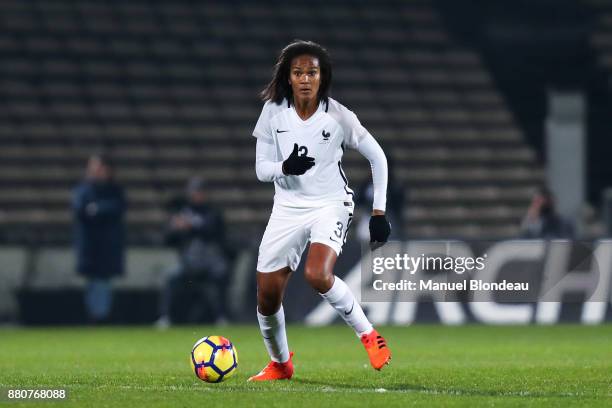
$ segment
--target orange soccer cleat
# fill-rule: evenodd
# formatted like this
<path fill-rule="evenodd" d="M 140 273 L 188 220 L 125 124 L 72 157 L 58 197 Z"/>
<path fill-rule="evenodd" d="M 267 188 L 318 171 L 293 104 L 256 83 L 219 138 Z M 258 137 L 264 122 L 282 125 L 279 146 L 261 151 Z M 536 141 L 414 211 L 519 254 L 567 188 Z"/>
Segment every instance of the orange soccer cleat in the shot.
<path fill-rule="evenodd" d="M 249 378 L 248 381 L 262 381 L 281 380 L 285 379 L 289 380 L 292 377 L 294 370 L 292 359 L 294 353 L 290 351 L 290 357 L 288 361 L 284 363 L 280 363 L 272 361 L 259 373 Z"/>
<path fill-rule="evenodd" d="M 361 335 L 361 341 L 367 351 L 372 367 L 377 370 L 381 370 L 384 365 L 389 364 L 391 357 L 391 353 L 386 343 L 386 340 L 374 329 L 368 334 Z"/>

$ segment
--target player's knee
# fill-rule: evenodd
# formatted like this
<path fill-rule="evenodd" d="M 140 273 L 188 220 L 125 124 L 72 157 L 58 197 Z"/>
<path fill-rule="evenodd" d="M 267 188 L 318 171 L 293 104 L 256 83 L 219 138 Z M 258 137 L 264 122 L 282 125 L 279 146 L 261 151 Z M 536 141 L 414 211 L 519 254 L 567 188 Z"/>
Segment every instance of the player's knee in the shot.
<path fill-rule="evenodd" d="M 257 294 L 257 298 L 258 308 L 259 312 L 264 315 L 272 315 L 278 311 L 281 305 L 282 301 L 281 296 L 275 291 L 262 288 L 258 288 Z"/>
<path fill-rule="evenodd" d="M 329 271 L 324 268 L 317 267 L 306 265 L 304 272 L 305 278 L 308 283 L 316 290 L 320 293 L 324 293 L 328 291 L 331 287 L 333 283 L 333 274 Z"/>

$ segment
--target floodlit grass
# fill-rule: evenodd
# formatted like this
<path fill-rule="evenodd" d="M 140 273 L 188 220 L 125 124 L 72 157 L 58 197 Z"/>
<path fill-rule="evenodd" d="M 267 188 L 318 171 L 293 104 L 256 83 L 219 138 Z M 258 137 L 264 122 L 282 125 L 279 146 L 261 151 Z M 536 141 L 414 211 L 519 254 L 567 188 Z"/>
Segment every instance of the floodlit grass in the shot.
<path fill-rule="evenodd" d="M 592 327 L 561 325 L 546 327 L 531 326 L 509 327 L 467 326 L 457 327 L 431 326 L 393 327 L 379 328 L 386 337 L 393 353 L 392 364 L 379 373 L 369 367 L 365 352 L 357 339 L 347 327 L 339 326 L 320 328 L 289 326 L 288 335 L 296 369 L 293 380 L 273 383 L 247 383 L 246 379 L 264 366 L 268 359 L 256 326 L 208 327 L 181 327 L 162 332 L 140 327 L 13 329 L 0 330 L 0 388 L 66 388 L 69 394 L 68 401 L 44 402 L 44 406 L 171 407 L 203 406 L 220 407 L 309 407 L 504 406 L 568 406 L 575 407 L 612 406 L 612 325 Z M 194 342 L 201 337 L 215 334 L 226 336 L 237 346 L 240 361 L 237 373 L 224 383 L 207 385 L 196 378 L 189 365 L 189 353 Z M 13 403 L 6 406 L 33 406 L 31 402 Z"/>

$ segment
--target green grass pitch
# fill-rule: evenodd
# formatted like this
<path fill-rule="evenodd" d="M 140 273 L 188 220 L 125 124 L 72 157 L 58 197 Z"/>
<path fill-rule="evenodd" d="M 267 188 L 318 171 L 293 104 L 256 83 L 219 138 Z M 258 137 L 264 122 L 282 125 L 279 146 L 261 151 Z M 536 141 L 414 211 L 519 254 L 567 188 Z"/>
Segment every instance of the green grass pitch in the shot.
<path fill-rule="evenodd" d="M 612 325 L 589 327 L 572 325 L 504 327 L 471 326 L 453 327 L 416 325 L 408 327 L 384 327 L 380 330 L 387 338 L 393 353 L 392 364 L 379 373 L 369 368 L 365 351 L 350 330 L 343 326 L 316 328 L 289 325 L 288 334 L 296 369 L 293 380 L 273 383 L 247 383 L 246 379 L 267 364 L 267 356 L 257 328 L 253 326 L 209 327 L 181 327 L 162 332 L 147 328 L 112 328 L 0 329 L 0 388 L 68 388 L 68 401 L 40 402 L 41 406 L 152 407 L 310 407 L 505 406 L 527 407 L 554 406 L 589 407 L 612 406 Z M 224 383 L 207 385 L 196 378 L 189 366 L 190 347 L 200 337 L 214 334 L 226 336 L 236 345 L 239 355 L 239 371 Z M 0 402 L 0 406 L 33 406 L 31 402 Z"/>

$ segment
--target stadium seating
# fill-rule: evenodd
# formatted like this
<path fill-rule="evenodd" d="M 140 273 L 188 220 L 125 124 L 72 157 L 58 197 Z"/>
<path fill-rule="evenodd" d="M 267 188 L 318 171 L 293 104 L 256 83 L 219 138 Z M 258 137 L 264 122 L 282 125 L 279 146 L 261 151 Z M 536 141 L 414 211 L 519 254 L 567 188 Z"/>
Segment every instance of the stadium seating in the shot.
<path fill-rule="evenodd" d="M 589 117 L 588 127 L 589 131 L 589 190 L 591 202 L 597 205 L 604 202 L 603 191 L 611 186 L 612 168 L 609 164 L 609 153 L 612 149 L 612 141 L 609 136 L 612 131 L 612 123 L 609 119 L 612 108 L 612 2 L 605 0 L 591 0 L 587 2 L 590 7 L 592 17 L 589 35 L 590 44 L 593 54 L 594 66 L 590 74 L 588 107 Z"/>
<path fill-rule="evenodd" d="M 232 234 L 256 238 L 267 218 L 272 200 L 272 185 L 257 182 L 254 170 L 254 141 L 250 135 L 262 105 L 256 95 L 269 78 L 278 50 L 294 38 L 313 39 L 330 49 L 335 63 L 334 96 L 355 111 L 393 159 L 395 177 L 408 192 L 403 215 L 404 228 L 412 237 L 515 237 L 531 188 L 542 180 L 542 171 L 477 53 L 452 40 L 430 1 L 379 1 L 373 9 L 368 2 L 317 1 L 299 8 L 275 1 L 164 2 L 4 0 L 0 5 L 0 101 L 0 240 L 9 243 L 69 243 L 71 236 L 70 192 L 81 176 L 89 153 L 105 149 L 117 162 L 117 178 L 127 188 L 130 243 L 155 244 L 165 221 L 164 203 L 182 190 L 188 177 L 198 174 L 210 181 L 210 201 L 223 208 Z M 367 162 L 354 152 L 345 156 L 345 169 L 354 188 L 370 175 Z"/>
<path fill-rule="evenodd" d="M 612 4 L 604 1 L 605 2 L 593 2 L 599 11 L 597 20 L 591 38 L 591 44 L 598 52 L 598 63 L 605 68 L 608 72 L 612 72 Z"/>

